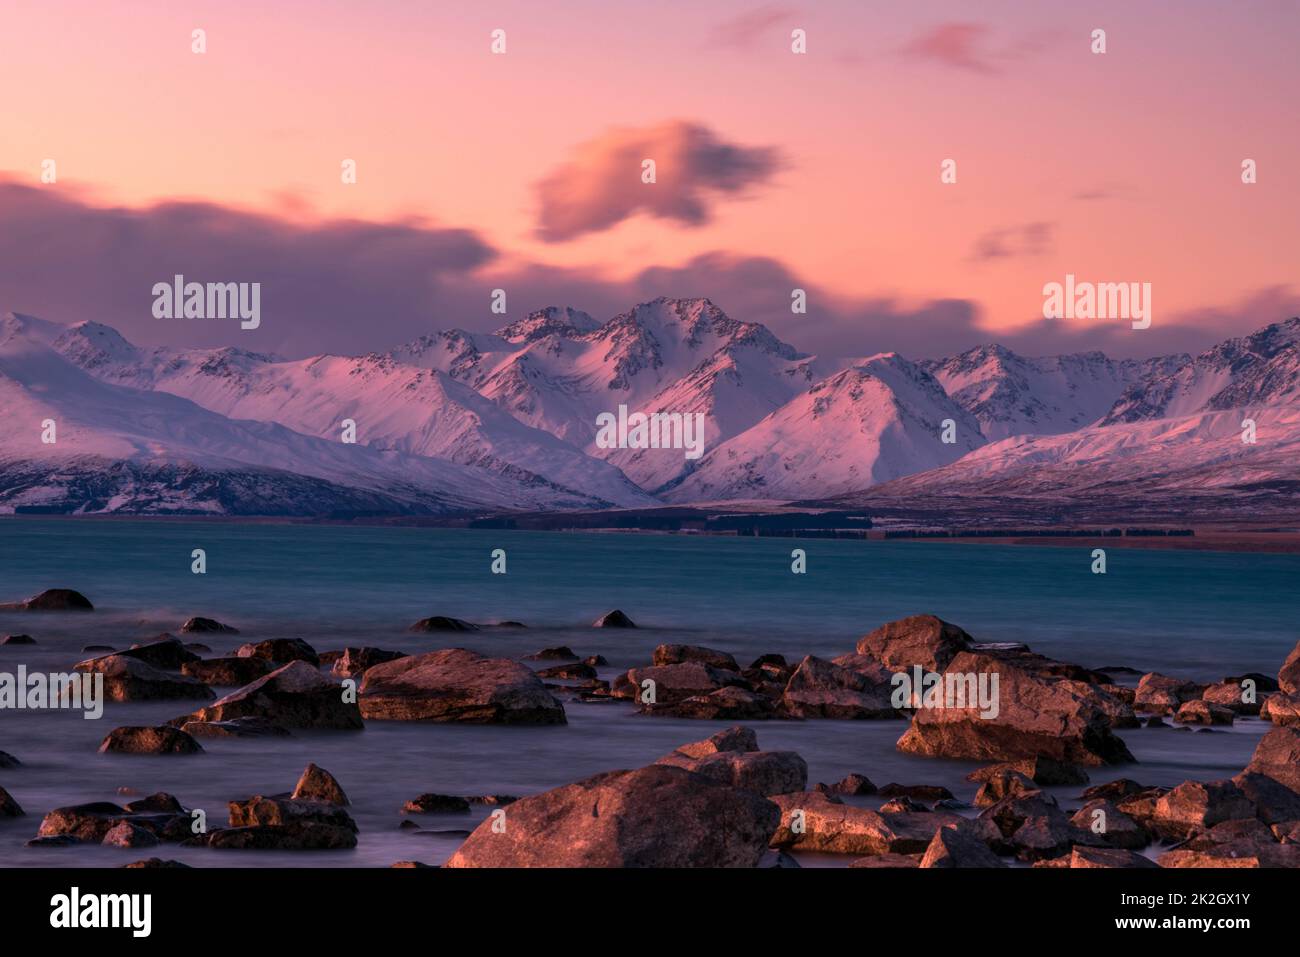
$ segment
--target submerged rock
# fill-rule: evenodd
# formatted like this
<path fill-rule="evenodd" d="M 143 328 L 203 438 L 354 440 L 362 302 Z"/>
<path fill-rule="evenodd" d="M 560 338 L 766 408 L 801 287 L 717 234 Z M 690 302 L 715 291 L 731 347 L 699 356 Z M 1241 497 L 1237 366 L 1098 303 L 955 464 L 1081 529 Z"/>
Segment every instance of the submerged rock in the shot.
<path fill-rule="evenodd" d="M 333 662 L 332 673 L 341 677 L 353 677 L 362 673 L 373 666 L 406 657 L 406 653 L 386 650 L 372 647 L 346 647 L 340 657 Z"/>
<path fill-rule="evenodd" d="M 416 632 L 470 632 L 480 630 L 478 625 L 457 618 L 442 616 L 432 616 L 418 621 L 409 627 L 407 631 Z"/>
<path fill-rule="evenodd" d="M 187 716 L 174 720 L 171 724 L 183 726 L 189 722 L 225 722 L 233 719 L 255 717 L 286 728 L 361 729 L 364 725 L 358 704 L 344 700 L 343 688 L 306 662 L 299 660 L 285 665 L 252 683 Z"/>
<path fill-rule="evenodd" d="M 30 635 L 20 634 L 14 635 L 7 635 L 0 641 L 0 645 L 34 645 L 38 643 Z"/>
<path fill-rule="evenodd" d="M 227 657 L 188 662 L 181 666 L 181 673 L 210 685 L 237 687 L 241 687 L 269 674 L 276 666 L 270 661 L 262 658 L 246 657 Z"/>
<path fill-rule="evenodd" d="M 24 601 L 0 604 L 0 611 L 22 610 L 27 611 L 92 611 L 94 607 L 86 597 L 75 590 L 57 588 L 46 590 L 35 596 Z"/>
<path fill-rule="evenodd" d="M 116 728 L 105 737 L 98 750 L 102 753 L 154 754 L 161 755 L 192 754 L 202 753 L 203 749 L 195 739 L 186 732 L 171 726 L 147 727 L 129 726 Z"/>
<path fill-rule="evenodd" d="M 107 699 L 114 702 L 175 699 L 210 700 L 216 696 L 205 683 L 192 678 L 168 673 L 141 660 L 122 654 L 114 654 L 78 663 L 73 669 L 78 672 L 104 674 L 104 692 Z"/>
<path fill-rule="evenodd" d="M 654 649 L 652 660 L 653 666 L 662 666 L 695 662 L 719 669 L 739 672 L 740 668 L 733 656 L 725 652 L 701 646 L 674 644 L 661 644 Z"/>
<path fill-rule="evenodd" d="M 777 806 L 755 792 L 726 785 L 676 767 L 653 765 L 638 770 L 609 772 L 539 794 L 522 798 L 504 810 L 504 831 L 497 832 L 491 817 L 475 829 L 445 866 L 455 867 L 756 867 L 766 856 L 769 838 L 781 819 Z"/>
<path fill-rule="evenodd" d="M 327 771 L 311 762 L 304 771 L 291 795 L 291 799 L 297 801 L 312 801 L 341 806 L 348 806 L 350 802 L 337 780 Z"/>
<path fill-rule="evenodd" d="M 180 632 L 184 634 L 198 633 L 240 634 L 238 629 L 224 624 L 214 619 L 202 617 L 191 617 L 180 627 Z"/>
<path fill-rule="evenodd" d="M 564 706 L 548 692 L 540 679 L 526 666 L 508 659 L 490 658 L 462 649 L 447 649 L 380 664 L 367 670 L 360 686 L 360 712 L 366 719 L 511 724 L 565 724 Z"/>
<path fill-rule="evenodd" d="M 633 621 L 621 610 L 616 609 L 607 613 L 599 618 L 593 623 L 593 627 L 608 628 L 633 628 L 637 627 Z"/>
<path fill-rule="evenodd" d="M 23 816 L 25 812 L 15 799 L 4 789 L 0 787 L 0 817 L 16 817 Z"/>
<path fill-rule="evenodd" d="M 273 736 L 286 737 L 291 735 L 288 730 L 261 717 L 243 717 L 222 721 L 187 721 L 181 725 L 181 730 L 195 737 L 269 737 Z"/>
<path fill-rule="evenodd" d="M 260 642 L 243 644 L 236 652 L 236 657 L 264 659 L 277 665 L 281 665 L 296 661 L 304 662 L 314 667 L 320 667 L 320 658 L 315 649 L 304 640 L 295 638 L 266 639 Z"/>
<path fill-rule="evenodd" d="M 431 793 L 426 793 L 406 802 L 402 809 L 403 813 L 470 813 L 470 800 L 460 796 Z"/>

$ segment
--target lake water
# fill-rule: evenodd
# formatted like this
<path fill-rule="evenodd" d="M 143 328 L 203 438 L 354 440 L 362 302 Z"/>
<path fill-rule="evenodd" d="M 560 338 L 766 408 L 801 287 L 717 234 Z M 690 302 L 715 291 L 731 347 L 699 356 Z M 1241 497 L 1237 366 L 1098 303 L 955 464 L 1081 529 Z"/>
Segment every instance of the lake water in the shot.
<path fill-rule="evenodd" d="M 265 637 L 302 636 L 321 651 L 364 644 L 414 653 L 454 645 L 512 658 L 560 643 L 610 660 L 604 678 L 648 661 L 654 645 L 672 640 L 731 651 L 743 665 L 764 652 L 832 657 L 850 650 L 861 634 L 886 621 L 922 611 L 937 614 L 985 641 L 1022 641 L 1041 653 L 1089 666 L 1123 665 L 1205 680 L 1251 671 L 1273 674 L 1299 637 L 1300 555 L 1111 549 L 1107 575 L 1091 574 L 1091 549 L 946 543 L 807 540 L 153 521 L 0 519 L 0 601 L 21 599 L 50 587 L 75 587 L 97 605 L 89 616 L 0 612 L 0 634 L 31 633 L 37 646 L 0 646 L 0 670 L 66 671 L 92 642 L 123 648 L 203 614 L 241 628 L 240 636 L 200 636 L 219 655 Z M 640 766 L 725 724 L 644 717 L 626 703 L 566 703 L 568 726 L 517 728 L 370 722 L 363 733 L 297 733 L 290 739 L 204 740 L 205 755 L 177 758 L 99 755 L 96 746 L 113 726 L 159 723 L 189 709 L 184 702 L 110 704 L 100 722 L 66 712 L 0 711 L 0 748 L 23 760 L 24 768 L 0 772 L 0 782 L 27 811 L 27 817 L 0 821 L 0 865 L 116 865 L 155 853 L 199 866 L 288 865 L 386 866 L 399 859 L 441 863 L 462 838 L 427 831 L 470 828 L 486 814 L 415 817 L 425 832 L 398 830 L 402 803 L 423 792 L 526 795 L 606 770 Z M 357 850 L 308 854 L 191 849 L 25 848 L 45 812 L 61 805 L 120 798 L 117 788 L 170 792 L 222 825 L 228 800 L 289 791 L 309 760 L 331 771 L 349 794 L 361 833 Z M 796 749 L 809 762 L 810 784 L 861 771 L 877 783 L 941 783 L 968 801 L 976 789 L 963 777 L 975 764 L 901 756 L 892 746 L 905 727 L 901 722 L 755 722 L 764 749 Z M 1267 724 L 1245 719 L 1217 733 L 1146 729 L 1121 732 L 1140 765 L 1091 772 L 1094 783 L 1125 775 L 1152 785 L 1226 776 L 1241 770 Z M 439 636 L 408 634 L 409 623 L 436 613 L 480 622 L 519 619 L 528 629 Z M 590 622 L 611 608 L 621 608 L 642 627 L 632 631 L 591 629 Z M 791 549 L 806 549 L 808 574 L 791 574 Z M 205 549 L 208 574 L 191 574 L 191 551 Z M 491 575 L 491 552 L 506 550 L 507 575 Z"/>

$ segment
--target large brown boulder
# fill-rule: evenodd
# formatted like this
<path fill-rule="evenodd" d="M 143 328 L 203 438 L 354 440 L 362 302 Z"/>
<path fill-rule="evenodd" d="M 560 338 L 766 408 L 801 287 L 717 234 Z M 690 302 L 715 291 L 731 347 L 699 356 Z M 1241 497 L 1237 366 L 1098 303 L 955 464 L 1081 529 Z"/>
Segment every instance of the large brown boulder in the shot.
<path fill-rule="evenodd" d="M 1279 692 L 1268 696 L 1264 702 L 1260 712 L 1261 717 L 1277 726 L 1285 726 L 1300 725 L 1300 694 L 1287 694 Z"/>
<path fill-rule="evenodd" d="M 638 770 L 609 772 L 519 800 L 479 825 L 447 863 L 448 867 L 753 867 L 763 861 L 771 834 L 781 820 L 777 806 L 754 791 L 735 788 L 679 768 L 653 764 Z"/>
<path fill-rule="evenodd" d="M 0 611 L 22 610 L 27 611 L 92 611 L 94 606 L 84 595 L 72 589 L 50 589 L 24 601 L 0 604 Z"/>
<path fill-rule="evenodd" d="M 1245 690 L 1240 682 L 1232 681 L 1226 681 L 1221 683 L 1209 685 L 1202 694 L 1202 700 L 1212 705 L 1227 708 L 1237 714 L 1248 715 L 1259 714 L 1262 702 L 1261 697 L 1258 693 L 1254 696 L 1254 700 L 1249 702 L 1245 701 Z"/>
<path fill-rule="evenodd" d="M 698 662 L 714 668 L 739 672 L 740 668 L 733 656 L 725 652 L 701 646 L 677 644 L 661 644 L 655 648 L 652 657 L 652 664 L 656 666 L 674 665 L 689 662 Z"/>
<path fill-rule="evenodd" d="M 216 696 L 205 683 L 192 678 L 168 673 L 136 658 L 115 654 L 80 662 L 73 667 L 76 672 L 104 675 L 104 692 L 107 699 L 115 702 L 176 699 L 187 700 L 210 700 Z"/>
<path fill-rule="evenodd" d="M 314 801 L 326 804 L 348 806 L 350 802 L 337 780 L 327 771 L 311 762 L 304 771 L 291 795 L 291 799 L 297 801 Z"/>
<path fill-rule="evenodd" d="M 223 849 L 282 849 L 305 850 L 342 849 L 356 847 L 357 826 L 346 810 L 341 806 L 319 802 L 257 796 L 247 800 L 229 802 L 229 828 L 211 831 L 201 842 L 212 848 Z"/>
<path fill-rule="evenodd" d="M 317 668 L 303 661 L 293 661 L 250 684 L 187 716 L 177 719 L 170 723 L 183 726 L 187 722 L 224 722 L 239 718 L 256 717 L 285 728 L 360 729 L 364 726 L 358 705 L 344 700 L 344 690 L 340 685 L 321 674 Z"/>
<path fill-rule="evenodd" d="M 1140 679 L 1135 695 L 1134 706 L 1137 710 L 1162 715 L 1175 713 L 1182 704 L 1200 697 L 1206 686 L 1182 679 L 1167 676 L 1152 672 L 1146 674 Z"/>
<path fill-rule="evenodd" d="M 269 674 L 277 666 L 270 661 L 262 658 L 246 657 L 225 657 L 188 662 L 180 667 L 183 674 L 214 686 L 241 687 Z"/>
<path fill-rule="evenodd" d="M 1224 821 L 1240 819 L 1254 819 L 1256 811 L 1255 806 L 1231 779 L 1206 782 L 1186 781 L 1160 797 L 1156 802 L 1150 823 L 1163 837 L 1176 840 L 1184 838 L 1194 831 L 1210 827 Z"/>
<path fill-rule="evenodd" d="M 671 705 L 691 697 L 709 694 L 721 688 L 731 686 L 747 688 L 748 684 L 742 676 L 734 671 L 716 668 L 694 661 L 668 665 L 634 668 L 627 671 L 627 678 L 633 689 L 633 697 L 638 700 L 643 696 L 643 682 L 653 681 L 653 705 Z"/>
<path fill-rule="evenodd" d="M 891 688 L 886 684 L 875 683 L 863 673 L 814 656 L 807 656 L 802 660 L 789 679 L 781 699 L 781 710 L 789 716 L 801 718 L 864 719 L 890 719 L 904 716 L 891 703 Z"/>
<path fill-rule="evenodd" d="M 1254 773 L 1271 777 L 1293 791 L 1300 793 L 1300 727 L 1275 727 L 1262 737 L 1246 769 L 1247 773 Z"/>
<path fill-rule="evenodd" d="M 858 653 L 873 658 L 894 671 L 904 671 L 917 664 L 928 671 L 943 671 L 955 656 L 969 647 L 973 640 L 964 630 L 933 615 L 921 614 L 893 621 L 879 627 L 859 640 L 856 647 Z"/>
<path fill-rule="evenodd" d="M 1045 756 L 1061 762 L 1093 766 L 1134 760 L 1123 741 L 1112 732 L 1110 718 L 1096 704 L 1089 692 L 1090 686 L 1064 679 L 1043 679 L 1012 664 L 987 655 L 962 652 L 951 661 L 945 674 L 945 684 L 949 675 L 998 675 L 997 717 L 984 718 L 976 705 L 968 708 L 920 708 L 897 745 L 904 752 L 929 756 L 999 761 Z"/>
<path fill-rule="evenodd" d="M 1006 866 L 978 835 L 970 823 L 944 825 L 936 831 L 920 863 L 920 868 L 1001 868 Z"/>
<path fill-rule="evenodd" d="M 236 657 L 247 658 L 260 658 L 278 665 L 287 664 L 294 661 L 302 661 L 319 668 L 320 662 L 319 655 L 311 645 L 302 639 L 291 638 L 265 640 L 260 642 L 243 644 L 236 652 Z"/>
<path fill-rule="evenodd" d="M 1093 833 L 1109 847 L 1132 850 L 1141 849 L 1151 843 L 1151 834 L 1131 816 L 1125 813 L 1111 801 L 1106 799 L 1095 799 L 1088 802 L 1071 816 L 1071 821 L 1075 826 Z"/>
<path fill-rule="evenodd" d="M 1159 868 L 1156 862 L 1131 850 L 1116 848 L 1100 848 L 1075 846 L 1068 859 L 1070 868 Z"/>
<path fill-rule="evenodd" d="M 406 657 L 406 653 L 386 650 L 372 647 L 347 647 L 333 663 L 332 673 L 340 677 L 353 677 L 362 673 L 373 666 Z"/>
<path fill-rule="evenodd" d="M 153 641 L 134 644 L 128 649 L 119 653 L 123 656 L 140 660 L 156 668 L 167 670 L 180 670 L 185 664 L 200 661 L 199 656 L 186 648 L 180 640 L 171 635 L 164 635 Z"/>
<path fill-rule="evenodd" d="M 366 719 L 511 724 L 566 724 L 564 708 L 529 667 L 505 658 L 490 658 L 462 649 L 448 649 L 377 664 L 366 671 L 360 686 L 360 711 Z"/>
<path fill-rule="evenodd" d="M 710 752 L 703 750 L 729 740 L 718 736 L 688 745 L 659 759 L 656 764 L 676 766 L 731 786 L 751 790 L 766 796 L 803 791 L 807 785 L 807 763 L 794 751 L 768 751 L 748 750 L 748 744 L 757 742 L 738 728 L 724 734 L 742 733 L 731 739 L 740 749 L 729 746 Z"/>
<path fill-rule="evenodd" d="M 203 749 L 195 739 L 187 733 L 174 727 L 166 726 L 153 727 L 129 726 L 116 728 L 105 737 L 99 748 L 100 753 L 111 753 L 177 755 L 202 753 Z"/>
<path fill-rule="evenodd" d="M 822 793 L 814 791 L 773 796 L 773 800 L 781 809 L 780 824 L 772 838 L 773 846 L 801 850 L 853 855 L 920 854 L 927 850 L 937 830 L 945 825 L 968 822 L 986 842 L 998 836 L 996 828 L 984 822 L 970 820 L 951 813 L 939 811 L 904 811 L 884 813 L 843 803 Z"/>

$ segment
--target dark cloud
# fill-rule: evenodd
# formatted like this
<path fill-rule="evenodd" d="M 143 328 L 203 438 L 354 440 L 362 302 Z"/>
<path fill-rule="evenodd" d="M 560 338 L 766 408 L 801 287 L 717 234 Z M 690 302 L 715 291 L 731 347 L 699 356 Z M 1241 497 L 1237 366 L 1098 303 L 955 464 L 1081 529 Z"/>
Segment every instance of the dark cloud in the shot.
<path fill-rule="evenodd" d="M 647 128 L 615 128 L 576 149 L 572 158 L 545 177 L 536 187 L 539 202 L 538 235 L 548 242 L 565 241 L 590 232 L 601 231 L 639 213 L 689 226 L 700 226 L 711 219 L 711 204 L 721 195 L 735 195 L 768 180 L 782 165 L 777 151 L 767 147 L 748 147 L 727 143 L 703 125 L 674 121 Z M 642 182 L 642 164 L 647 158 L 656 161 L 656 183 Z"/>
<path fill-rule="evenodd" d="M 1050 251 L 1053 244 L 1055 224 L 1050 222 L 1034 222 L 1015 226 L 989 230 L 977 238 L 969 258 L 979 262 L 1008 258 L 1037 257 Z"/>
<path fill-rule="evenodd" d="M 546 304 L 571 305 L 605 319 L 654 296 L 708 297 L 735 318 L 763 323 L 802 352 L 853 357 L 894 350 L 913 358 L 943 356 L 994 340 L 1029 355 L 1100 349 L 1118 357 L 1192 351 L 1300 313 L 1300 298 L 1289 286 L 1268 287 L 1229 307 L 1167 318 L 1158 313 L 1150 330 L 1132 330 L 1127 322 L 1037 321 L 1014 333 L 993 335 L 983 329 L 978 304 L 957 297 L 912 304 L 886 298 L 846 300 L 775 259 L 711 252 L 674 267 L 648 267 L 624 282 L 593 278 L 596 272 L 530 263 L 505 265 L 495 249 L 472 232 L 416 222 L 380 223 L 328 221 L 312 225 L 200 203 L 167 203 L 136 209 L 97 206 L 68 192 L 0 182 L 0 312 L 15 310 L 62 322 L 90 319 L 110 324 L 137 343 L 258 348 L 297 357 L 326 352 L 347 354 L 386 349 L 424 333 L 455 327 L 485 332 Z M 178 272 L 195 281 L 262 282 L 262 325 L 258 330 L 240 331 L 237 322 L 153 319 L 151 287 Z M 506 288 L 508 315 L 490 312 L 491 290 Z M 791 290 L 807 291 L 808 313 L 791 314 Z"/>

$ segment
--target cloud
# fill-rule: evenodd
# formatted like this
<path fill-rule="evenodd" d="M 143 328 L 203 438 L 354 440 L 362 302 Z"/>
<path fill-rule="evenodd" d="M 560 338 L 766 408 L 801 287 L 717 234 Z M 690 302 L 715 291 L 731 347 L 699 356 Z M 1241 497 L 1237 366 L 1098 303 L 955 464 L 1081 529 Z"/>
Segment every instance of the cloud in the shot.
<path fill-rule="evenodd" d="M 578 148 L 571 159 L 545 177 L 537 186 L 539 205 L 537 234 L 548 243 L 569 240 L 586 233 L 605 230 L 630 217 L 642 213 L 690 227 L 702 225 L 711 219 L 711 204 L 723 195 L 736 195 L 768 180 L 783 164 L 776 150 L 766 147 L 747 147 L 728 143 L 702 125 L 681 121 L 673 121 L 647 128 L 615 128 Z M 642 183 L 642 161 L 653 158 L 656 165 L 656 183 Z"/>
<path fill-rule="evenodd" d="M 726 20 L 716 25 L 711 32 L 707 41 L 708 46 L 741 49 L 749 48 L 764 34 L 793 15 L 794 11 L 787 8 L 771 5 L 765 5 Z"/>
<path fill-rule="evenodd" d="M 983 262 L 997 259 L 1016 258 L 1030 258 L 1040 256 L 1050 251 L 1053 246 L 1055 223 L 1039 221 L 987 231 L 977 238 L 969 257 L 972 261 Z"/>
<path fill-rule="evenodd" d="M 989 31 L 987 25 L 967 22 L 946 22 L 930 28 L 917 36 L 902 48 L 901 52 L 906 56 L 922 60 L 932 61 L 947 66 L 983 74 L 993 74 L 998 72 L 984 48 Z"/>

